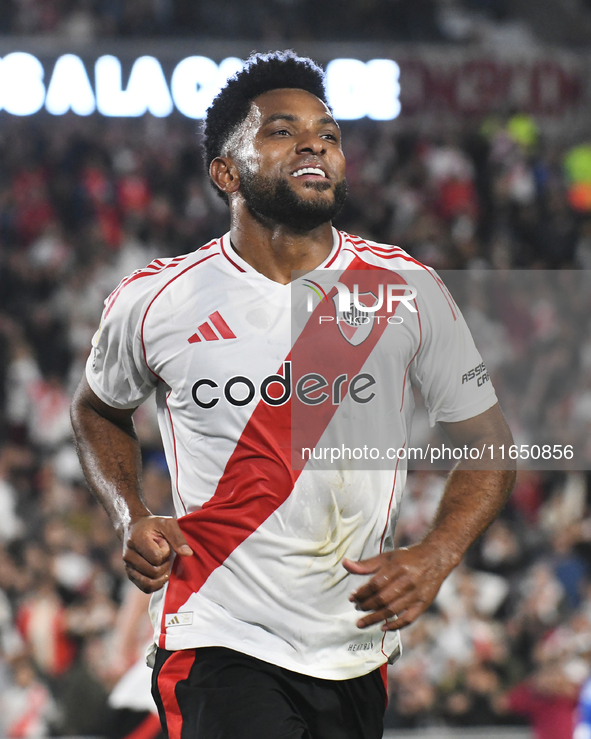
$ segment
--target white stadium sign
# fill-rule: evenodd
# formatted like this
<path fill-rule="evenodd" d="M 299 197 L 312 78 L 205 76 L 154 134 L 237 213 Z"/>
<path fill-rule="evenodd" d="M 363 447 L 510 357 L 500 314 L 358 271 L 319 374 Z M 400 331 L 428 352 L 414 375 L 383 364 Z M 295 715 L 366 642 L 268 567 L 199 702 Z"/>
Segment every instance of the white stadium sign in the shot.
<path fill-rule="evenodd" d="M 64 54 L 57 59 L 49 77 L 42 62 L 34 55 L 24 52 L 12 52 L 0 59 L 0 109 L 17 116 L 30 116 L 44 108 L 52 115 L 62 115 L 70 111 L 77 115 L 86 116 L 96 112 L 109 117 L 138 117 L 148 112 L 157 117 L 168 117 L 175 108 L 190 119 L 202 119 L 210 103 L 227 79 L 243 67 L 242 60 L 229 56 L 219 64 L 206 56 L 189 56 L 178 62 L 168 80 L 159 60 L 153 56 L 141 56 L 133 62 L 127 81 L 124 86 L 121 60 L 114 55 L 104 55 L 95 60 L 93 77 L 81 58 L 73 54 Z M 377 120 L 392 120 L 400 114 L 399 66 L 393 60 L 375 59 L 366 62 L 356 59 L 338 58 L 327 64 L 327 93 L 337 119 L 346 120 L 368 117 Z"/>

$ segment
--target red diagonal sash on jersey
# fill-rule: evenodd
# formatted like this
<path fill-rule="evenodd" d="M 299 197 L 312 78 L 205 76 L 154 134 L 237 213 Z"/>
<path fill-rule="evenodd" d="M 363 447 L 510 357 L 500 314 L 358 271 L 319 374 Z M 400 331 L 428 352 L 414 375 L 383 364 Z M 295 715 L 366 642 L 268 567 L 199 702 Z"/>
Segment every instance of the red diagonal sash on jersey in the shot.
<path fill-rule="evenodd" d="M 350 337 L 351 332 L 363 332 L 366 327 L 362 324 L 356 328 L 343 323 L 340 328 L 335 319 L 333 297 L 337 292 L 335 287 L 329 294 L 329 302 L 322 300 L 292 349 L 294 388 L 297 378 L 309 373 L 319 373 L 328 383 L 320 392 L 324 392 L 330 396 L 324 403 L 311 406 L 305 405 L 297 398 L 296 394 L 292 395 L 292 467 L 301 471 L 305 465 L 306 460 L 302 459 L 302 449 L 314 449 L 327 428 L 339 406 L 334 404 L 331 396 L 334 382 L 338 377 L 347 374 L 347 384 L 361 371 L 366 361 L 381 337 L 387 325 L 387 317 L 395 314 L 396 310 L 388 313 L 385 295 L 381 308 L 376 311 L 367 337 L 360 344 L 350 343 L 343 334 Z M 407 284 L 399 274 L 368 265 L 357 258 L 341 276 L 339 282 L 347 286 L 353 296 L 353 282 L 357 285 L 361 305 L 373 305 L 377 299 L 379 283 Z M 380 413 L 379 397 L 367 409 L 367 413 Z M 357 419 L 365 406 L 356 406 L 360 413 L 352 412 Z M 320 323 L 320 317 L 325 317 L 327 321 Z M 375 387 L 364 394 L 375 391 Z M 361 299 L 364 294 L 370 297 Z M 319 395 L 312 392 L 312 397 Z"/>
<path fill-rule="evenodd" d="M 291 400 L 283 405 L 273 406 L 260 401 L 251 415 L 219 481 L 214 495 L 201 509 L 180 518 L 179 525 L 194 553 L 193 557 L 179 557 L 175 559 L 164 603 L 162 629 L 164 635 L 164 613 L 176 613 L 186 602 L 192 593 L 199 591 L 210 575 L 243 542 L 289 497 L 302 470 L 293 470 L 291 464 L 292 436 L 292 402 L 302 405 L 293 394 Z M 341 334 L 335 321 L 320 324 L 319 315 L 334 315 L 332 296 L 337 293 L 334 287 L 329 295 L 330 303 L 321 302 L 311 316 L 287 358 L 294 358 L 293 386 L 299 377 L 310 372 L 321 372 L 331 386 L 335 378 L 345 373 L 351 378 L 358 374 L 388 325 L 385 319 L 375 324 L 367 339 L 357 346 L 350 344 Z M 293 430 L 298 444 L 305 439 L 305 447 L 316 446 L 339 406 L 328 402 L 305 409 L 306 434 Z M 355 270 L 360 293 L 374 289 L 386 273 L 388 283 L 405 284 L 404 280 L 393 272 L 370 266 L 356 258 L 339 279 L 352 290 L 352 279 L 347 276 L 348 270 Z M 360 271 L 366 272 L 367 279 L 359 281 Z M 384 305 L 376 315 L 387 316 Z M 159 646 L 165 647 L 163 635 Z"/>

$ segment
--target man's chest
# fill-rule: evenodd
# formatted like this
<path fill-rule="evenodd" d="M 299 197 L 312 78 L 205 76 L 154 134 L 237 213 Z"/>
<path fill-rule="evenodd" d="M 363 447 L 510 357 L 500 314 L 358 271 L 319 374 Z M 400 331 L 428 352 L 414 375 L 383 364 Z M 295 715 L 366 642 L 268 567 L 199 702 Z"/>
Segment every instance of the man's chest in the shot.
<path fill-rule="evenodd" d="M 216 416 L 246 419 L 260 402 L 276 408 L 290 401 L 305 413 L 323 411 L 330 418 L 338 405 L 352 405 L 355 410 L 369 405 L 392 410 L 399 408 L 411 361 L 419 343 L 415 325 L 379 323 L 376 319 L 370 329 L 340 322 L 321 320 L 317 314 L 310 315 L 304 327 L 295 328 L 288 286 L 266 291 L 248 284 L 222 284 L 216 290 L 203 283 L 198 289 L 171 291 L 154 305 L 142 335 L 147 364 L 167 388 L 167 402 L 170 408 L 203 422 L 215 421 Z"/>

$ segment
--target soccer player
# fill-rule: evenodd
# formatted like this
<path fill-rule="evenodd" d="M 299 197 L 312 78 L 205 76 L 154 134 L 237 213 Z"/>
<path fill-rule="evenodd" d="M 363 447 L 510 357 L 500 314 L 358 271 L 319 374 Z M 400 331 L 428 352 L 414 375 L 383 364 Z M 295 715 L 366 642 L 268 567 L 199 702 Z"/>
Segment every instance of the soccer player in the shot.
<path fill-rule="evenodd" d="M 378 424 L 385 420 L 392 448 L 405 450 L 412 411 L 411 379 L 421 390 L 433 423 L 440 422 L 455 445 L 484 449 L 512 441 L 479 355 L 459 311 L 440 279 L 399 248 L 375 244 L 335 230 L 331 223 L 347 196 L 340 130 L 327 103 L 322 69 L 288 51 L 254 56 L 215 98 L 204 124 L 204 151 L 212 184 L 230 207 L 231 232 L 188 255 L 156 261 L 122 281 L 107 301 L 83 379 L 72 403 L 72 417 L 81 461 L 90 486 L 105 507 L 123 543 L 123 557 L 129 578 L 143 591 L 153 593 L 150 610 L 155 629 L 153 689 L 163 727 L 171 739 L 372 739 L 382 736 L 386 664 L 400 654 L 399 629 L 411 623 L 431 604 L 443 580 L 499 511 L 513 486 L 513 472 L 496 470 L 492 461 L 462 460 L 451 473 L 432 528 L 423 540 L 411 548 L 394 550 L 392 537 L 405 478 L 404 454 L 388 469 L 327 468 L 293 464 L 293 438 L 338 438 L 343 420 L 366 408 Z M 155 390 L 178 519 L 153 516 L 142 500 L 140 452 L 132 421 L 133 411 Z M 362 309 L 337 312 L 336 294 L 354 274 L 387 276 L 387 282 L 411 288 L 388 316 Z M 312 271 L 319 295 L 323 276 L 337 270 L 340 282 L 297 331 L 291 323 L 292 286 Z"/>

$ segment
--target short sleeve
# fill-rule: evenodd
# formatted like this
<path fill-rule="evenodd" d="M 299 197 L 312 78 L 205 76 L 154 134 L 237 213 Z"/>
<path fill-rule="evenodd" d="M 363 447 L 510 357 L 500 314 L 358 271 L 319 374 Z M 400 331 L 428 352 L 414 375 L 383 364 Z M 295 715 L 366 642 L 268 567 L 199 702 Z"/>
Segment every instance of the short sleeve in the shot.
<path fill-rule="evenodd" d="M 100 325 L 92 340 L 92 349 L 86 365 L 86 377 L 91 388 L 102 401 L 111 406 L 122 410 L 136 407 L 146 400 L 156 386 L 158 379 L 147 366 L 144 355 L 141 337 L 141 322 L 146 302 L 146 291 L 141 289 L 144 285 L 132 284 L 114 292 L 106 301 Z"/>
<path fill-rule="evenodd" d="M 487 370 L 475 345 L 468 327 L 457 305 L 438 276 L 430 270 L 418 288 L 417 302 L 421 331 L 420 345 L 411 369 L 413 381 L 419 388 L 426 404 L 431 426 L 438 422 L 454 422 L 466 420 L 487 410 L 498 401 Z"/>

